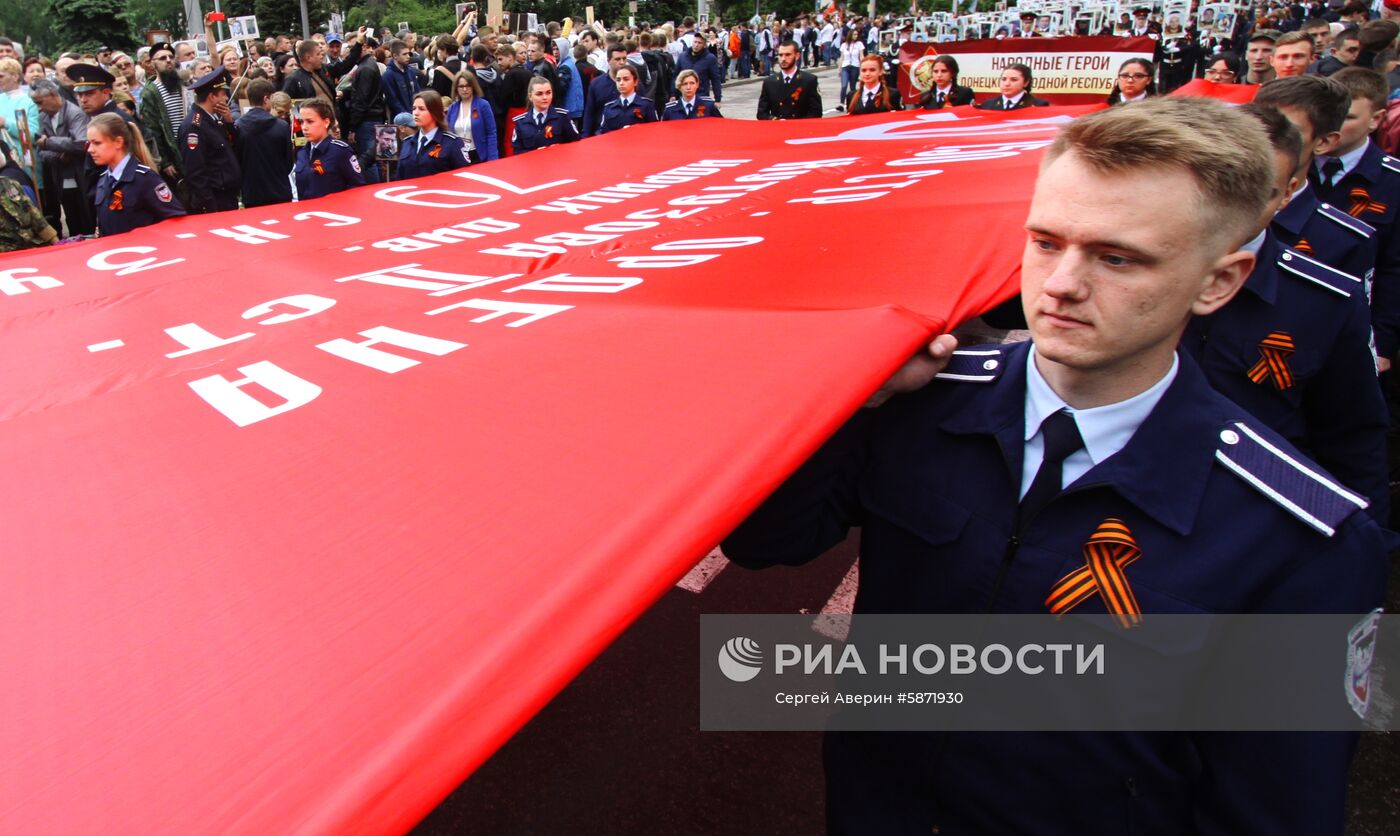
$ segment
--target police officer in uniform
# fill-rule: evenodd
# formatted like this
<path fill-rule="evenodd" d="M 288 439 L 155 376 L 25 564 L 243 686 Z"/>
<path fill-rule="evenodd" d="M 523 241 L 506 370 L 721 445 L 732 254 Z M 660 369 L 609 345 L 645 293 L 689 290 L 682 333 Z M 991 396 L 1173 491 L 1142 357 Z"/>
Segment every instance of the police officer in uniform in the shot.
<path fill-rule="evenodd" d="M 636 68 L 630 64 L 625 64 L 614 71 L 614 78 L 618 91 L 618 97 L 603 106 L 598 133 L 605 134 L 628 127 L 632 125 L 659 121 L 653 100 L 637 94 L 638 76 Z"/>
<path fill-rule="evenodd" d="M 1273 176 L 1271 149 L 1257 124 L 1217 102 L 1166 97 L 1082 116 L 1062 129 L 1041 170 L 1028 219 L 1021 283 L 1033 342 L 948 353 L 952 338 L 941 338 L 886 385 L 907 393 L 861 411 L 723 543 L 726 556 L 747 566 L 805 563 L 844 539 L 850 526 L 863 527 L 857 613 L 992 613 L 1111 614 L 1127 623 L 1155 613 L 1365 613 L 1384 600 L 1388 537 L 1362 509 L 1366 504 L 1256 419 L 1213 390 L 1195 362 L 1175 350 L 1190 316 L 1218 311 L 1245 281 L 1255 257 L 1239 250 L 1263 215 Z M 1142 829 L 1158 833 L 1322 833 L 1339 831 L 1354 733 L 1042 732 L 828 733 L 825 754 L 828 833 L 1107 833 Z M 1152 225 L 1122 210 L 1124 205 L 1154 206 Z M 1345 707 L 1340 647 L 1337 695 Z M 910 393 L 937 371 L 941 379 Z"/>
<path fill-rule="evenodd" d="M 177 137 L 183 163 L 190 213 L 196 214 L 238 209 L 241 178 L 239 162 L 235 153 L 236 131 L 228 106 L 230 91 L 228 69 L 221 67 L 197 80 L 191 85 L 196 102 L 180 127 Z"/>
<path fill-rule="evenodd" d="M 136 127 L 115 114 L 99 114 L 88 123 L 88 155 L 102 172 L 95 184 L 97 225 L 98 234 L 104 236 L 116 234 L 152 224 L 164 219 L 186 215 L 184 208 L 161 176 L 152 167 L 152 162 L 145 144 Z"/>
<path fill-rule="evenodd" d="M 330 137 L 332 111 L 330 104 L 320 99 L 310 99 L 303 103 L 299 115 L 304 134 L 308 141 L 298 152 L 294 172 L 298 198 L 304 200 L 335 193 L 366 184 L 358 159 L 350 144 Z"/>
<path fill-rule="evenodd" d="M 1301 151 L 1301 138 L 1295 127 L 1276 109 L 1247 104 L 1240 109 L 1261 121 L 1274 146 L 1278 171 L 1275 193 L 1259 226 L 1264 230 L 1244 248 L 1257 254 L 1255 266 L 1243 288 L 1228 304 L 1210 316 L 1192 318 L 1181 344 L 1199 363 L 1212 386 L 1320 463 L 1345 486 L 1370 500 L 1369 512 L 1380 524 L 1388 521 L 1389 491 L 1385 454 L 1387 417 L 1371 345 L 1370 311 L 1361 277 L 1345 274 L 1282 244 L 1266 220 L 1288 200 Z"/>
<path fill-rule="evenodd" d="M 561 143 L 571 143 L 581 138 L 566 109 L 552 107 L 553 91 L 548 79 L 535 75 L 529 82 L 528 97 L 531 107 L 524 113 L 516 116 L 512 121 L 512 134 L 511 143 L 514 153 L 518 154 Z"/>
<path fill-rule="evenodd" d="M 679 96 L 666 104 L 661 115 L 661 121 L 688 120 L 706 118 L 722 118 L 722 114 L 713 98 L 698 95 L 699 81 L 698 74 L 693 70 L 688 69 L 678 72 L 676 83 Z"/>
<path fill-rule="evenodd" d="M 115 80 L 113 75 L 103 68 L 85 64 L 72 64 L 66 73 L 74 83 L 73 91 L 78 103 L 90 120 L 104 113 L 114 114 L 129 123 L 135 125 L 142 134 L 144 142 L 148 148 L 153 147 L 151 137 L 140 125 L 138 120 L 112 100 L 112 87 Z M 87 190 L 87 201 L 95 201 L 96 184 L 103 172 L 89 157 L 85 162 L 83 181 Z"/>

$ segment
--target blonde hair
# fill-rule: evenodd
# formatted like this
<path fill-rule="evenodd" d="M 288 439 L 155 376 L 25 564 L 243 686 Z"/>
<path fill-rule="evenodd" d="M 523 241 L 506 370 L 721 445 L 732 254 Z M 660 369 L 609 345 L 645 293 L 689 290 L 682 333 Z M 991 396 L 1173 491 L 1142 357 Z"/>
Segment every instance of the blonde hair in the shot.
<path fill-rule="evenodd" d="M 88 124 L 88 130 L 97 130 L 108 139 L 121 139 L 128 153 L 143 165 L 154 168 L 154 163 L 139 130 L 116 113 L 103 113 L 92 118 Z"/>
<path fill-rule="evenodd" d="M 9 72 L 22 77 L 22 67 L 18 60 L 6 57 L 8 58 L 0 58 L 0 72 Z"/>
<path fill-rule="evenodd" d="M 1080 117 L 1063 127 L 1043 158 L 1043 169 L 1068 152 L 1099 173 L 1179 170 L 1191 175 L 1198 188 L 1197 210 L 1204 232 L 1226 237 L 1235 247 L 1244 242 L 1254 229 L 1274 188 L 1275 165 L 1270 141 L 1258 121 L 1214 100 L 1190 97 L 1160 97 L 1117 107 Z"/>

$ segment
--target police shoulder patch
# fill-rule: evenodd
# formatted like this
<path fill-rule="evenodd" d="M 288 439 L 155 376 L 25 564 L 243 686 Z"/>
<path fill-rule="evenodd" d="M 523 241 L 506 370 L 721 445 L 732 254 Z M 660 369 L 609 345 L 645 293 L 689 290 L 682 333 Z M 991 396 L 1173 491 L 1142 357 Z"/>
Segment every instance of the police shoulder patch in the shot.
<path fill-rule="evenodd" d="M 551 108 L 551 112 L 556 113 L 562 114 L 568 117 L 569 113 L 567 109 L 555 107 Z"/>
<path fill-rule="evenodd" d="M 993 382 L 1000 377 L 1005 363 L 1003 350 L 993 346 L 979 346 L 966 349 L 955 350 L 946 368 L 935 377 L 944 380 L 970 382 Z"/>
<path fill-rule="evenodd" d="M 1367 500 L 1335 482 L 1316 465 L 1294 452 L 1286 451 L 1241 421 L 1232 421 L 1219 431 L 1216 460 L 1267 498 L 1306 524 L 1328 537 L 1334 536 L 1337 527 L 1352 514 L 1369 506 Z"/>
<path fill-rule="evenodd" d="M 156 196 L 161 202 L 168 203 L 172 201 L 173 195 L 167 184 L 162 181 L 155 187 L 154 192 Z"/>
<path fill-rule="evenodd" d="M 349 157 L 350 164 L 353 170 L 357 173 L 361 173 L 361 167 L 357 156 L 352 154 Z"/>
<path fill-rule="evenodd" d="M 186 143 L 188 148 L 195 149 L 199 146 L 199 136 L 195 133 L 191 133 L 187 136 Z"/>
<path fill-rule="evenodd" d="M 1293 249 L 1285 249 L 1277 261 L 1277 266 L 1282 272 L 1299 278 L 1331 292 L 1349 298 L 1353 292 L 1362 288 L 1361 279 L 1329 266 Z"/>
<path fill-rule="evenodd" d="M 1365 222 L 1352 217 L 1347 213 L 1327 203 L 1321 203 L 1317 211 L 1320 215 L 1364 238 L 1368 239 L 1376 232 L 1375 228 Z"/>

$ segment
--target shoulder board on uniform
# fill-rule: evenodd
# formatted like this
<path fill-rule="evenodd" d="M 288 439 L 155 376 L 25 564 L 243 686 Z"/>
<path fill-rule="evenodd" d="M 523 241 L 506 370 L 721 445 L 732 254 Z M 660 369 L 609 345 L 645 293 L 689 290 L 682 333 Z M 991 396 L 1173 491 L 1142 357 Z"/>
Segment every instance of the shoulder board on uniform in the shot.
<path fill-rule="evenodd" d="M 1375 233 L 1375 228 L 1363 221 L 1352 217 L 1347 213 L 1327 203 L 1321 203 L 1317 211 L 1323 216 L 1361 236 L 1368 239 Z"/>
<path fill-rule="evenodd" d="M 1352 514 L 1369 506 L 1367 500 L 1335 482 L 1314 464 L 1295 453 L 1286 452 L 1241 421 L 1233 421 L 1220 430 L 1215 458 L 1225 467 L 1289 513 L 1327 537 L 1334 536 L 1337 527 Z"/>
<path fill-rule="evenodd" d="M 462 138 L 457 134 L 455 132 L 444 129 L 440 131 L 440 136 L 445 137 L 450 137 L 456 139 Z"/>
<path fill-rule="evenodd" d="M 348 148 L 352 147 L 347 143 L 338 139 L 332 139 L 332 144 Z"/>
<path fill-rule="evenodd" d="M 527 110 L 525 113 L 522 113 L 514 117 L 512 117 L 512 121 L 518 122 L 523 120 L 530 116 L 532 112 Z"/>
<path fill-rule="evenodd" d="M 955 350 L 946 368 L 936 376 L 938 379 L 968 382 L 993 382 L 999 378 L 1005 365 L 1004 350 L 990 346 L 981 346 L 974 348 Z"/>
<path fill-rule="evenodd" d="M 634 100 L 634 102 L 640 102 L 644 101 L 650 103 L 655 103 L 649 97 L 641 96 L 637 96 Z"/>
<path fill-rule="evenodd" d="M 679 101 L 670 101 L 665 104 L 664 109 L 669 110 L 673 108 L 681 108 L 682 106 Z"/>
<path fill-rule="evenodd" d="M 555 113 L 560 113 L 565 115 L 569 115 L 569 111 L 567 109 L 555 107 L 550 110 Z"/>
<path fill-rule="evenodd" d="M 698 96 L 697 99 L 702 102 L 715 103 L 714 97 L 704 96 Z"/>
<path fill-rule="evenodd" d="M 134 167 L 134 172 L 144 174 L 149 173 L 152 171 L 149 167 L 137 163 Z"/>
<path fill-rule="evenodd" d="M 1389 155 L 1383 155 L 1382 162 L 1383 167 L 1395 173 L 1400 173 L 1400 159 L 1398 159 Z"/>
<path fill-rule="evenodd" d="M 1351 296 L 1353 292 L 1362 288 L 1361 279 L 1350 274 L 1333 268 L 1294 249 L 1285 249 L 1277 261 L 1277 266 L 1283 271 L 1347 298 Z"/>

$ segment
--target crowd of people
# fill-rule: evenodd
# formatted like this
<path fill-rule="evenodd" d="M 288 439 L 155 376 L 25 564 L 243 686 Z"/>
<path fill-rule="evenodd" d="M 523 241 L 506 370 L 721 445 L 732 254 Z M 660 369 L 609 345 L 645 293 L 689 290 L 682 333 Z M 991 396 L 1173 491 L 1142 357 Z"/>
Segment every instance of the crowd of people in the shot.
<path fill-rule="evenodd" d="M 534 32 L 501 33 L 466 18 L 454 32 L 423 38 L 411 31 L 318 33 L 302 40 L 283 35 L 224 45 L 215 56 L 200 53 L 197 41 L 159 42 L 129 53 L 103 47 L 90 54 L 65 52 L 51 60 L 0 37 L 0 147 L 4 155 L 6 213 L 18 219 L 0 239 L 6 249 L 134 228 L 174 215 L 307 199 L 382 180 L 421 176 L 616 131 L 641 122 L 721 118 L 725 82 L 762 74 L 758 119 L 819 118 L 825 112 L 813 69 L 839 66 L 843 85 L 835 109 L 857 115 L 905 108 L 896 83 L 901 44 L 915 36 L 911 24 L 832 11 L 785 22 L 698 25 L 688 16 L 676 25 L 623 27 L 550 22 Z M 1395 58 L 1396 25 L 1386 7 L 1375 20 L 1361 1 L 1282 6 L 1274 0 L 1237 19 L 1228 33 L 1146 7 L 1135 9 L 1123 32 L 1157 40 L 1155 60 L 1132 60 L 1119 69 L 1110 104 L 1162 94 L 1197 76 L 1221 83 L 1257 84 L 1297 74 L 1327 76 L 1353 65 L 1386 74 L 1391 92 L 1400 87 Z M 1029 65 L 1016 64 L 1003 70 L 997 94 L 982 97 L 959 83 L 957 58 L 940 54 L 916 106 L 931 109 L 971 104 L 992 111 L 1041 106 Z M 1025 10 L 1017 36 L 1037 37 L 1044 15 Z M 1377 138 L 1390 151 L 1400 139 L 1400 117 L 1382 127 Z M 111 163 L 95 162 L 93 132 L 116 149 Z M 107 180 L 124 182 L 120 202 L 105 196 Z M 102 114 L 117 116 L 125 128 L 113 130 Z M 212 22 L 206 21 L 206 43 L 216 43 Z"/>

